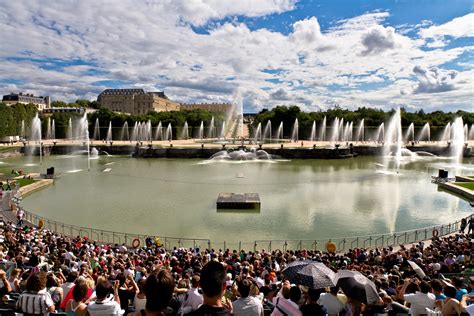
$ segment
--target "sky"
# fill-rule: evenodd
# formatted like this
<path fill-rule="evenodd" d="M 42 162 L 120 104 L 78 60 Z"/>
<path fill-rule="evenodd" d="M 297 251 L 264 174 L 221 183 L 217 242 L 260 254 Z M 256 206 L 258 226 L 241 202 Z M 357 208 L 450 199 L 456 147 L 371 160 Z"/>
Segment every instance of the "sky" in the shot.
<path fill-rule="evenodd" d="M 474 2 L 470 0 L 371 0 L 160 0 L 62 0 L 54 1 L 0 0 L 0 93 L 21 92 L 52 96 L 53 100 L 72 102 L 80 98 L 95 100 L 100 92 L 107 88 L 142 88 L 148 91 L 164 91 L 169 98 L 178 102 L 222 102 L 243 103 L 245 112 L 255 112 L 278 105 L 297 105 L 306 111 L 326 110 L 336 106 L 353 109 L 364 106 L 385 109 L 404 107 L 410 111 L 474 111 Z"/>

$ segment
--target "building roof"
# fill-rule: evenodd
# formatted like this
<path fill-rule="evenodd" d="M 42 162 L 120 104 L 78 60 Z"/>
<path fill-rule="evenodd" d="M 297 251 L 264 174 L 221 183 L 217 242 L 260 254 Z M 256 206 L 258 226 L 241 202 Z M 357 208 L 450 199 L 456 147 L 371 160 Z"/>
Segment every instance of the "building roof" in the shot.
<path fill-rule="evenodd" d="M 11 93 L 7 95 L 3 95 L 3 101 L 14 101 L 23 102 L 42 103 L 46 103 L 45 97 L 41 96 L 35 96 L 32 94 L 24 94 L 20 92 L 21 93 Z"/>
<path fill-rule="evenodd" d="M 145 91 L 142 89 L 107 89 L 105 90 L 99 94 L 99 96 L 106 95 L 128 95 L 145 94 Z"/>

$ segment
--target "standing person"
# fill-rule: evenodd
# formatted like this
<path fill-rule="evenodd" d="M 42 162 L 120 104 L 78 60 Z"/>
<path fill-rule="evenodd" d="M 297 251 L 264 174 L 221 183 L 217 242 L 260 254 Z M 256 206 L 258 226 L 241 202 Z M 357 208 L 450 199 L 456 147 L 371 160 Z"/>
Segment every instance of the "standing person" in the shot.
<path fill-rule="evenodd" d="M 429 291 L 431 291 L 431 287 L 426 281 L 422 281 L 419 285 L 420 292 L 416 291 L 415 293 L 407 294 L 403 295 L 405 302 L 410 303 L 410 314 L 413 316 L 422 315 L 426 314 L 426 308 L 433 309 L 435 305 L 436 298 L 434 294 Z"/>
<path fill-rule="evenodd" d="M 233 312 L 235 316 L 263 316 L 263 306 L 260 300 L 253 296 L 249 296 L 252 283 L 250 280 L 245 278 L 238 281 L 237 284 L 237 288 L 240 295 L 240 298 L 236 300 L 232 303 L 233 308 Z"/>
<path fill-rule="evenodd" d="M 221 263 L 214 261 L 210 261 L 202 268 L 200 279 L 200 283 L 203 293 L 203 305 L 193 312 L 188 315 L 193 316 L 232 316 L 232 304 L 224 306 L 222 302 L 222 299 L 226 289 L 226 271 L 224 267 Z"/>
<path fill-rule="evenodd" d="M 147 277 L 145 285 L 146 304 L 145 308 L 129 314 L 129 316 L 142 316 L 163 315 L 172 297 L 175 286 L 175 280 L 169 271 L 164 269 L 159 270 L 157 269 Z"/>
<path fill-rule="evenodd" d="M 329 314 L 324 306 L 318 304 L 318 300 L 320 299 L 321 290 L 319 289 L 313 289 L 309 288 L 308 291 L 307 296 L 308 294 L 307 300 L 304 305 L 300 306 L 300 312 L 301 310 L 303 316 L 323 316 Z"/>
<path fill-rule="evenodd" d="M 199 293 L 199 285 L 200 279 L 199 275 L 194 275 L 191 279 L 191 286 L 192 286 L 188 291 L 186 295 L 186 299 L 182 306 L 182 313 L 185 314 L 197 310 L 203 303 L 203 298 L 202 294 Z"/>
<path fill-rule="evenodd" d="M 88 287 L 84 280 L 80 279 L 76 283 L 72 291 L 72 295 L 73 299 L 69 300 L 66 304 L 66 308 L 65 309 L 68 316 L 82 316 L 87 314 L 87 306 L 85 303 L 86 299 L 87 301 Z"/>
<path fill-rule="evenodd" d="M 328 314 L 331 315 L 338 315 L 344 308 L 344 304 L 337 297 L 337 296 L 339 289 L 338 287 L 331 287 L 329 293 L 322 293 L 317 301 L 318 305 L 323 305 L 326 309 Z"/>
<path fill-rule="evenodd" d="M 474 233 L 474 217 L 471 217 L 468 222 L 469 226 L 467 234 Z"/>
<path fill-rule="evenodd" d="M 16 304 L 16 308 L 25 314 L 40 315 L 46 316 L 50 313 L 54 312 L 55 308 L 54 303 L 50 295 L 46 290 L 46 275 L 42 272 L 38 273 L 32 273 L 27 280 L 26 287 L 26 292 L 22 293 L 19 298 Z"/>
<path fill-rule="evenodd" d="M 459 233 L 465 234 L 464 233 L 465 229 L 467 225 L 467 221 L 466 218 L 462 218 L 461 221 L 460 225 L 460 229 Z"/>

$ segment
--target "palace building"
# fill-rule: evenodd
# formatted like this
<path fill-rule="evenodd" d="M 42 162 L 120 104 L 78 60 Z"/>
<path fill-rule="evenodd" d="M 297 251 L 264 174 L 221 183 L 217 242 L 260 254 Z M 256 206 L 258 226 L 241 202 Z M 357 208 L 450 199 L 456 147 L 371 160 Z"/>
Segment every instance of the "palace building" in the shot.
<path fill-rule="evenodd" d="M 25 94 L 21 92 L 19 93 L 12 93 L 3 96 L 2 102 L 8 105 L 11 105 L 19 103 L 26 104 L 33 104 L 37 107 L 39 111 L 43 111 L 45 108 L 49 108 L 50 106 L 50 97 L 48 96 L 42 97 L 44 96 L 35 96 L 32 94 Z"/>
<path fill-rule="evenodd" d="M 163 92 L 146 92 L 142 89 L 107 89 L 99 94 L 98 99 L 100 107 L 108 109 L 112 111 L 133 114 L 145 114 L 151 111 L 161 112 L 166 111 L 192 110 L 197 109 L 207 110 L 211 112 L 224 113 L 228 111 L 232 108 L 231 104 L 217 104 L 212 103 L 192 104 L 178 103 L 169 99 Z"/>

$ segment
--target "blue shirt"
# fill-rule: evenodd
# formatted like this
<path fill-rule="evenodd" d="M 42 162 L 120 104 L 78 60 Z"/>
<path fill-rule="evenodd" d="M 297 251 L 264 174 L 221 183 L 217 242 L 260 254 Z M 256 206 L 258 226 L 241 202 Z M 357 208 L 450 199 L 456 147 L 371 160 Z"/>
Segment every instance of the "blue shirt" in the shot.
<path fill-rule="evenodd" d="M 462 296 L 469 293 L 467 291 L 466 289 L 461 289 L 457 291 L 456 294 L 455 298 L 459 301 L 463 300 L 462 299 Z"/>

